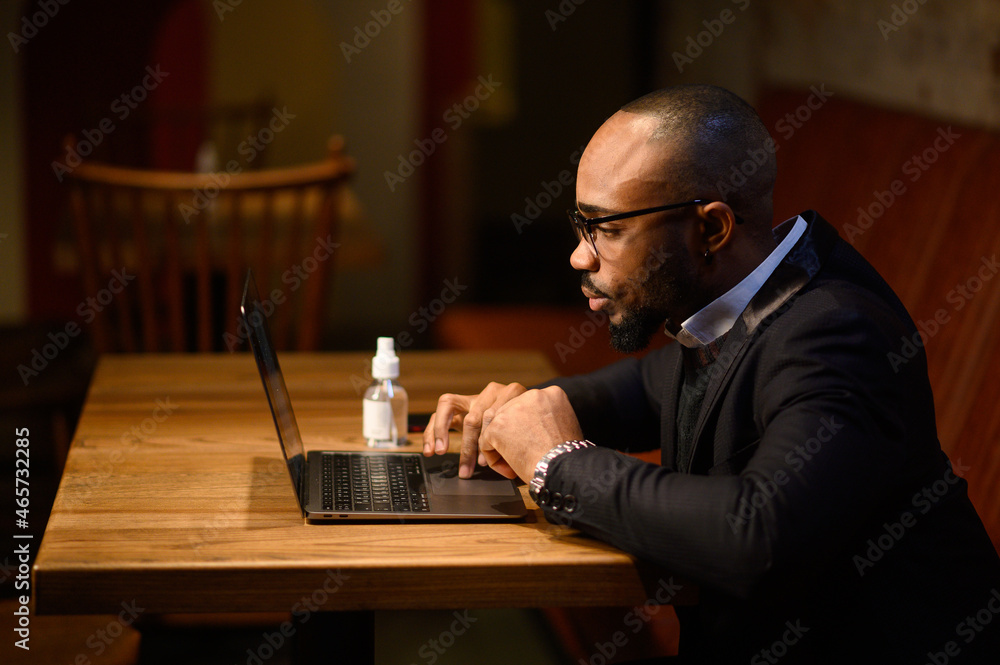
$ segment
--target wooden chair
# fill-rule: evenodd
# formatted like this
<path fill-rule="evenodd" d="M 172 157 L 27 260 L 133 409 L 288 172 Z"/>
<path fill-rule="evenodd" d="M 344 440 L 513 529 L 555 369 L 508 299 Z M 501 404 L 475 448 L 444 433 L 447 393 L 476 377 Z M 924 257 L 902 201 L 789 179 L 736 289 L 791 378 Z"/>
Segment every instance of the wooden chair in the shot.
<path fill-rule="evenodd" d="M 342 152 L 343 141 L 334 137 L 325 160 L 291 168 L 244 172 L 239 163 L 231 160 L 218 174 L 142 170 L 87 161 L 66 174 L 71 187 L 71 208 L 86 298 L 77 312 L 91 329 L 98 352 L 213 351 L 233 348 L 245 338 L 239 327 L 238 308 L 247 267 L 253 267 L 262 297 L 275 307 L 271 320 L 278 347 L 310 350 L 318 348 L 324 301 L 332 266 L 337 257 L 338 201 L 355 166 Z"/>

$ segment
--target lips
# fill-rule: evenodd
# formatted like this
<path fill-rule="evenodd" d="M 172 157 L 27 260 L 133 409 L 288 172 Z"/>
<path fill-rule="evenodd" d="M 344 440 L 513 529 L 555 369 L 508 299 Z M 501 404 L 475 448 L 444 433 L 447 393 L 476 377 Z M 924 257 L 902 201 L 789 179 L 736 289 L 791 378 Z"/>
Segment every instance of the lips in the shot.
<path fill-rule="evenodd" d="M 589 306 L 592 311 L 599 311 L 607 305 L 610 299 L 605 296 L 601 296 L 594 294 L 583 288 L 582 291 L 585 297 L 587 297 L 589 302 Z"/>
<path fill-rule="evenodd" d="M 608 302 L 608 298 L 589 298 L 589 306 L 592 311 L 599 311 L 605 307 Z"/>

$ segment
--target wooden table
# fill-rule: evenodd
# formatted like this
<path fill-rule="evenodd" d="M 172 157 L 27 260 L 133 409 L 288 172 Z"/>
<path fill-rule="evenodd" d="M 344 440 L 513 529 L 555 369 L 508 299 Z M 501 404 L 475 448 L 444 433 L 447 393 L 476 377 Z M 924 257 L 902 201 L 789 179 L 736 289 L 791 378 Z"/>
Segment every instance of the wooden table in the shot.
<path fill-rule="evenodd" d="M 525 494 L 533 513 L 522 523 L 305 524 L 299 512 L 253 358 L 249 354 L 104 356 L 96 370 L 34 568 L 35 610 L 41 614 L 113 613 L 133 599 L 149 613 L 261 611 L 293 611 L 309 598 L 322 610 L 355 610 L 638 605 L 654 595 L 663 574 L 639 566 L 632 557 L 566 527 L 549 524 Z M 364 448 L 360 433 L 361 395 L 368 383 L 370 354 L 283 354 L 280 359 L 306 448 Z M 532 384 L 552 376 L 552 368 L 540 354 L 509 352 L 401 352 L 402 382 L 410 394 L 411 412 L 429 412 L 442 392 L 477 392 L 490 380 Z"/>

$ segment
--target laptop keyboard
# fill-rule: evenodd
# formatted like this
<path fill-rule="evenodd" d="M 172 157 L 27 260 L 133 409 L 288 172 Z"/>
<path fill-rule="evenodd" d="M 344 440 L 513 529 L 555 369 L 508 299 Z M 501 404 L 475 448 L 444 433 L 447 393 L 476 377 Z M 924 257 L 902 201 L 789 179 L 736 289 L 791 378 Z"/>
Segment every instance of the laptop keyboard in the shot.
<path fill-rule="evenodd" d="M 384 512 L 429 512 L 426 489 L 419 454 L 374 454 L 332 453 L 322 455 L 322 485 L 323 509 L 334 511 Z"/>

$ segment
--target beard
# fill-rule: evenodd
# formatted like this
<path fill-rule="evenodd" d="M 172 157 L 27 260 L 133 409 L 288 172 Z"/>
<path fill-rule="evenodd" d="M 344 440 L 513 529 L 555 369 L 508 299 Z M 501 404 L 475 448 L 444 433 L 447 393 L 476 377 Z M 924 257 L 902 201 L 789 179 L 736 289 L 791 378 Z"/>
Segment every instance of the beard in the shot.
<path fill-rule="evenodd" d="M 641 279 L 631 278 L 627 281 L 638 296 L 636 304 L 621 304 L 621 291 L 616 297 L 597 289 L 586 272 L 582 277 L 582 285 L 597 295 L 607 297 L 618 306 L 621 320 L 617 323 L 609 322 L 610 342 L 613 349 L 618 352 L 628 354 L 640 351 L 647 347 L 654 333 L 666 325 L 670 309 L 691 298 L 696 293 L 695 268 L 691 259 L 686 253 L 681 253 L 650 270 L 639 268 L 642 273 Z"/>
<path fill-rule="evenodd" d="M 612 348 L 619 353 L 628 354 L 640 351 L 647 347 L 654 333 L 663 325 L 664 319 L 656 316 L 649 310 L 641 309 L 625 310 L 619 323 L 609 323 L 610 343 Z"/>

